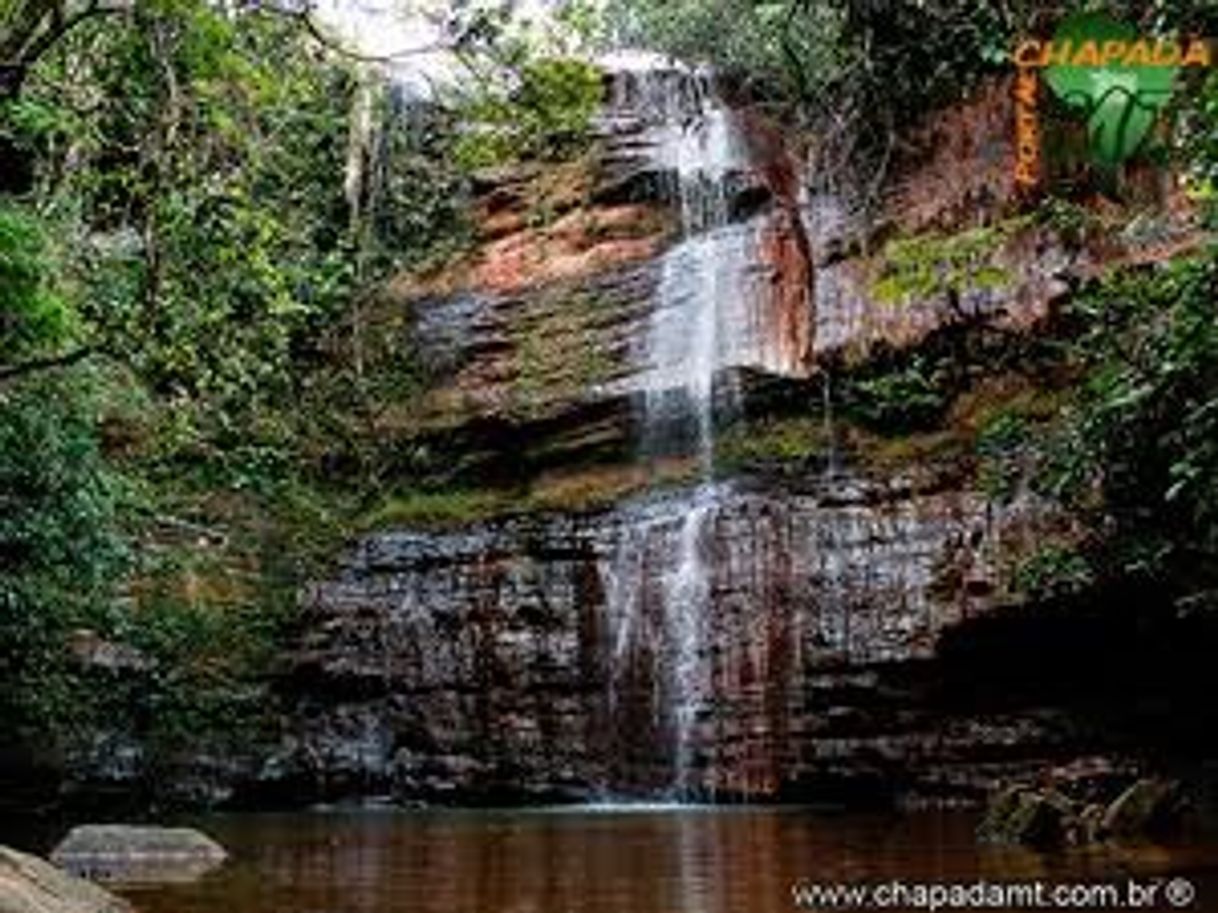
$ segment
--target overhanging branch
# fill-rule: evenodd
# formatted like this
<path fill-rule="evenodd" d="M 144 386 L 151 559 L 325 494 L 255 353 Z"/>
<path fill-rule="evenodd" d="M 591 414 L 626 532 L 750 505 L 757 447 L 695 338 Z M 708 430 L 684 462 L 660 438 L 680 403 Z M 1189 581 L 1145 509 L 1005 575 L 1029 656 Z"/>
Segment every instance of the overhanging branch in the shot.
<path fill-rule="evenodd" d="M 82 22 L 96 16 L 127 12 L 130 8 L 128 4 L 116 5 L 105 5 L 94 0 L 86 7 L 65 18 L 61 13 L 54 17 L 51 26 L 39 35 L 22 55 L 22 62 L 26 69 L 51 47 L 57 41 Z"/>
<path fill-rule="evenodd" d="M 95 354 L 97 350 L 92 347 L 84 347 L 61 355 L 32 360 L 8 366 L 0 366 L 0 382 L 8 381 L 42 371 L 67 367 L 80 362 Z"/>
<path fill-rule="evenodd" d="M 130 9 L 130 3 L 108 5 L 95 0 L 83 8 L 68 14 L 65 4 L 55 3 L 38 9 L 33 1 L 29 4 L 34 13 L 26 17 L 16 32 L 0 37 L 0 42 L 8 48 L 7 59 L 0 63 L 0 98 L 12 98 L 19 94 L 27 72 L 52 46 L 80 23 L 96 16 L 124 12 Z"/>

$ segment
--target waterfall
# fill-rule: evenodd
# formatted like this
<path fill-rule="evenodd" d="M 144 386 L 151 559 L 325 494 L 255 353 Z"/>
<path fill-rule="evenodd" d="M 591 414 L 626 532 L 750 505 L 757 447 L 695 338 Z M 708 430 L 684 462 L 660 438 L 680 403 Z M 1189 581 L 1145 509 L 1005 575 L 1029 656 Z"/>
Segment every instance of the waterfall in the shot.
<path fill-rule="evenodd" d="M 710 671 L 706 648 L 714 566 L 708 553 L 722 493 L 714 484 L 704 483 L 685 496 L 623 511 L 614 549 L 601 568 L 612 641 L 608 705 L 619 732 L 620 750 L 627 755 L 639 747 L 639 740 L 651 740 L 667 759 L 668 775 L 655 786 L 673 798 L 689 798 L 702 789 L 694 777 L 697 724 L 710 692 Z M 650 718 L 623 696 L 641 686 L 650 686 Z"/>
<path fill-rule="evenodd" d="M 644 379 L 643 453 L 653 456 L 673 449 L 674 428 L 684 431 L 676 435 L 680 444 L 692 442 L 707 477 L 712 463 L 716 373 L 733 361 L 730 331 L 744 323 L 738 309 L 750 296 L 752 254 L 749 233 L 731 225 L 729 181 L 747 164 L 741 139 L 730 112 L 715 96 L 711 79 L 704 73 L 688 73 L 684 79 L 659 78 L 642 94 L 662 117 L 655 154 L 669 175 L 681 220 L 681 240 L 663 259 L 655 309 L 645 342 L 648 372 Z"/>
<path fill-rule="evenodd" d="M 653 314 L 644 342 L 640 447 L 646 459 L 674 453 L 696 456 L 701 484 L 673 511 L 630 518 L 603 573 L 615 643 L 610 699 L 611 713 L 617 713 L 620 677 L 636 655 L 646 655 L 655 666 L 653 722 L 666 743 L 672 766 L 667 791 L 678 798 L 691 797 L 702 787 L 694 778 L 697 723 L 711 688 L 706 643 L 707 618 L 712 600 L 712 564 L 708 555 L 720 495 L 713 481 L 716 375 L 740 359 L 733 333 L 746 336 L 749 304 L 757 299 L 753 230 L 731 224 L 731 182 L 748 164 L 732 112 L 717 97 L 709 74 L 682 68 L 639 66 L 615 84 L 614 109 L 631 111 L 648 121 L 655 138 L 652 147 L 682 221 L 679 241 L 663 259 Z M 656 556 L 661 564 L 653 588 L 647 585 L 648 556 Z"/>
<path fill-rule="evenodd" d="M 675 727 L 675 790 L 679 796 L 689 795 L 694 785 L 690 781 L 694 727 L 709 689 L 704 660 L 706 617 L 710 604 L 710 568 L 706 558 L 708 532 L 716 508 L 711 489 L 701 489 L 698 501 L 687 510 L 676 538 L 677 547 L 672 570 L 664 577 L 663 608 L 672 645 L 671 698 L 673 723 Z"/>

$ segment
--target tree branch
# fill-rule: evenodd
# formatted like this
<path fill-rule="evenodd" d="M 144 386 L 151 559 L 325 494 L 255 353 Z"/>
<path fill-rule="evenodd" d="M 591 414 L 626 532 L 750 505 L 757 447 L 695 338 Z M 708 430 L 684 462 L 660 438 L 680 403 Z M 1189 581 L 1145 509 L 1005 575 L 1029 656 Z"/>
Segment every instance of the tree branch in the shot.
<path fill-rule="evenodd" d="M 36 21 L 31 22 L 31 34 L 12 36 L 10 40 L 19 43 L 10 60 L 0 62 L 0 98 L 14 98 L 19 94 L 27 72 L 52 46 L 80 23 L 92 17 L 127 11 L 128 5 L 107 6 L 96 0 L 92 0 L 86 7 L 65 17 L 63 5 L 57 4 L 43 9 Z M 42 27 L 49 14 L 50 24 Z"/>
<path fill-rule="evenodd" d="M 113 14 L 127 11 L 128 6 L 105 6 L 94 0 L 87 7 L 66 18 L 61 13 L 54 16 L 51 27 L 38 36 L 22 54 L 21 66 L 28 68 L 57 41 L 82 22 L 95 16 Z"/>
<path fill-rule="evenodd" d="M 36 372 L 71 366 L 88 358 L 98 351 L 92 347 L 84 347 L 62 355 L 43 358 L 6 366 L 0 366 L 0 382 L 10 381 Z"/>

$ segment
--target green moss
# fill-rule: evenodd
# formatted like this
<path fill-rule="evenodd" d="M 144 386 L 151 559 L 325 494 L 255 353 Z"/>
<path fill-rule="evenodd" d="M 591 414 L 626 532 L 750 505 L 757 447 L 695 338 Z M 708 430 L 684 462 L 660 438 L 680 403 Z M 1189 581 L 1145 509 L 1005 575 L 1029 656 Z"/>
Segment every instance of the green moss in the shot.
<path fill-rule="evenodd" d="M 590 466 L 579 470 L 559 473 L 537 479 L 520 506 L 524 511 L 564 511 L 579 512 L 607 508 L 627 497 L 647 491 L 687 483 L 696 476 L 697 463 L 689 459 L 674 459 L 650 465 L 629 464 Z"/>
<path fill-rule="evenodd" d="M 967 452 L 967 443 L 962 441 L 959 434 L 951 430 L 908 434 L 892 437 L 882 437 L 855 431 L 850 435 L 851 446 L 869 466 L 887 469 L 958 457 Z"/>
<path fill-rule="evenodd" d="M 872 294 L 879 301 L 891 304 L 927 299 L 946 294 L 962 295 L 970 291 L 1002 288 L 1010 283 L 1011 277 L 1007 270 L 994 262 L 997 255 L 1011 238 L 1031 224 L 1031 217 L 1020 217 L 950 235 L 934 232 L 894 239 L 885 246 L 878 259 L 878 276 L 872 285 Z"/>
<path fill-rule="evenodd" d="M 375 510 L 360 520 L 357 527 L 367 530 L 396 527 L 450 528 L 488 519 L 504 512 L 512 505 L 510 493 L 496 489 L 459 489 L 443 491 L 402 491 L 390 496 Z"/>
<path fill-rule="evenodd" d="M 522 516 L 556 511 L 569 512 L 588 512 L 606 508 L 623 499 L 649 490 L 686 483 L 694 477 L 697 465 L 691 460 L 672 460 L 653 465 L 625 464 L 594 465 L 541 476 L 520 489 L 498 488 L 474 488 L 399 491 L 388 497 L 374 510 L 359 519 L 354 528 L 365 532 L 390 528 L 417 528 L 440 531 L 509 516 Z"/>
<path fill-rule="evenodd" d="M 715 459 L 716 467 L 722 471 L 730 471 L 754 466 L 779 463 L 794 464 L 802 463 L 825 453 L 830 444 L 828 429 L 821 419 L 807 417 L 774 419 L 760 424 L 741 424 L 729 430 L 716 441 Z"/>

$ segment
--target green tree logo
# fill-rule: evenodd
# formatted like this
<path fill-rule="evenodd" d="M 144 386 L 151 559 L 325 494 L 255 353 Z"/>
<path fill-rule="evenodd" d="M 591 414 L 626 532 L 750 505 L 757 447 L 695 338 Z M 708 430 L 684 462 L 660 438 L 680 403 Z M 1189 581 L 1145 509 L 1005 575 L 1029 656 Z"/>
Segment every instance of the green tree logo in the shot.
<path fill-rule="evenodd" d="M 1170 99 L 1180 67 L 1158 63 L 1133 63 L 1125 59 L 1099 66 L 1079 65 L 1079 61 L 1056 63 L 1046 68 L 1044 75 L 1046 83 L 1067 105 L 1083 110 L 1087 119 L 1087 131 L 1093 155 L 1101 165 L 1111 168 L 1126 160 L 1140 148 L 1161 110 Z M 1137 40 L 1136 29 L 1100 13 L 1086 13 L 1073 16 L 1062 23 L 1053 40 L 1054 47 L 1084 48 L 1089 45 L 1099 48 L 1120 44 L 1131 47 Z"/>

